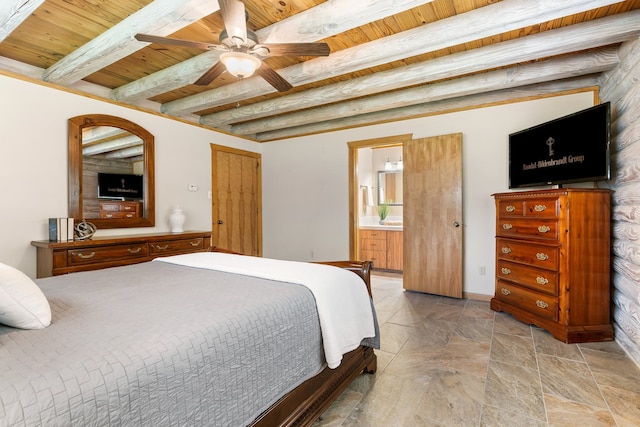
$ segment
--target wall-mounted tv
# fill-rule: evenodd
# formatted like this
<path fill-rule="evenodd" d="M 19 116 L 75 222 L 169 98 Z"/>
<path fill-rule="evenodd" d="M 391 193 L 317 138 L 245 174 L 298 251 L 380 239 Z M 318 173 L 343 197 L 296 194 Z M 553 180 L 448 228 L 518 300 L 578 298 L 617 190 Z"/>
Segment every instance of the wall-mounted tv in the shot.
<path fill-rule="evenodd" d="M 143 198 L 143 175 L 115 173 L 98 173 L 98 198 L 127 200 L 125 199 L 138 200 Z"/>
<path fill-rule="evenodd" d="M 608 180 L 610 176 L 610 103 L 607 102 L 509 135 L 509 188 L 516 188 L 546 185 L 559 185 L 569 183 Z"/>

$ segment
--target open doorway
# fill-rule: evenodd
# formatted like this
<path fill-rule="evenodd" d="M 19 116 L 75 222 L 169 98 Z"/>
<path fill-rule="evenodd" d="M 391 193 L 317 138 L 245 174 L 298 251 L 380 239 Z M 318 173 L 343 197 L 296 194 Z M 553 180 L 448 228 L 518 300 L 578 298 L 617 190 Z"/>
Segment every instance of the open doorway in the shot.
<path fill-rule="evenodd" d="M 412 139 L 411 134 L 349 143 L 350 187 L 350 247 L 352 259 L 374 260 L 374 273 L 402 272 L 403 286 L 406 290 L 456 297 L 462 297 L 462 273 L 463 269 L 462 246 L 462 133 L 425 138 Z M 402 146 L 402 215 L 398 218 L 390 215 L 391 221 L 376 225 L 376 217 L 371 215 L 371 210 L 394 200 L 389 195 L 395 185 L 384 167 L 388 158 L 374 160 L 374 150 L 383 153 L 383 147 L 398 146 Z M 398 170 L 397 163 L 389 154 L 390 170 Z M 393 264 L 395 258 L 401 264 Z"/>
<path fill-rule="evenodd" d="M 389 137 L 349 142 L 350 193 L 350 259 L 365 259 L 374 261 L 374 270 L 378 273 L 401 274 L 403 261 L 402 151 L 402 142 L 412 139 L 410 134 Z"/>

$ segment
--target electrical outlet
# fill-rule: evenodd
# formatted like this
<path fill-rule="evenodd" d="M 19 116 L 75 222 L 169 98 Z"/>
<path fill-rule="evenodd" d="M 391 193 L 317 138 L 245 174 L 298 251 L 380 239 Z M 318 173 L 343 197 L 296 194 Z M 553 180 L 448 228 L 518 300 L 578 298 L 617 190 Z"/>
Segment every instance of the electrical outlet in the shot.
<path fill-rule="evenodd" d="M 482 275 L 486 275 L 486 266 L 480 266 L 479 269 L 479 274 Z"/>
<path fill-rule="evenodd" d="M 198 185 L 194 184 L 189 184 L 188 187 L 188 191 L 193 192 L 199 191 L 198 190 Z"/>

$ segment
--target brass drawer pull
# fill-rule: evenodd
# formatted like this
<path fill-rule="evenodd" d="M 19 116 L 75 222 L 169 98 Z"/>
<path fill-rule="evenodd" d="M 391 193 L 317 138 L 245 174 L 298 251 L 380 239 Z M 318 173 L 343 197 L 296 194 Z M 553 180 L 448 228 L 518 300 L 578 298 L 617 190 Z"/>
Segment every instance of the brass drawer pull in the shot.
<path fill-rule="evenodd" d="M 190 245 L 194 247 L 198 246 L 200 245 L 200 241 L 198 240 L 196 241 L 194 241 L 190 242 Z"/>
<path fill-rule="evenodd" d="M 501 268 L 501 272 L 506 275 L 507 275 L 511 274 L 511 270 L 508 268 L 503 268 L 505 267 Z"/>
<path fill-rule="evenodd" d="M 540 308 L 544 309 L 548 308 L 548 303 L 545 302 L 541 300 L 537 300 L 536 303 L 536 305 Z"/>
<path fill-rule="evenodd" d="M 542 226 L 538 226 L 538 231 L 541 233 L 546 233 L 550 231 L 552 229 L 548 226 L 544 225 Z"/>
<path fill-rule="evenodd" d="M 92 252 L 86 255 L 82 253 L 77 253 L 77 257 L 84 259 L 89 259 L 95 256 L 96 253 L 94 252 Z"/>
<path fill-rule="evenodd" d="M 506 224 L 502 224 L 504 225 L 502 226 L 504 230 L 509 230 L 513 228 L 512 224 L 508 223 L 504 223 Z"/>
<path fill-rule="evenodd" d="M 534 208 L 535 211 L 538 212 L 542 212 L 546 210 L 546 205 L 535 205 Z"/>
<path fill-rule="evenodd" d="M 129 249 L 127 249 L 129 253 L 134 254 L 135 254 L 139 253 L 142 249 L 143 248 L 139 247 L 135 249 L 127 248 Z"/>
<path fill-rule="evenodd" d="M 501 288 L 501 293 L 504 295 L 510 295 L 511 293 L 511 291 L 510 290 L 505 288 Z"/>
<path fill-rule="evenodd" d="M 511 248 L 507 247 L 502 247 L 501 252 L 504 254 L 508 254 L 512 252 Z"/>
<path fill-rule="evenodd" d="M 108 218 L 112 218 L 113 216 L 113 214 L 106 214 L 105 217 Z"/>
<path fill-rule="evenodd" d="M 547 254 L 543 253 L 537 253 L 536 256 L 537 259 L 543 261 L 547 260 L 550 257 Z"/>
<path fill-rule="evenodd" d="M 129 218 L 133 218 L 134 215 L 132 214 L 126 214 L 126 217 Z"/>
<path fill-rule="evenodd" d="M 510 213 L 515 211 L 515 206 L 511 205 L 507 205 L 509 206 L 506 206 L 505 210 Z"/>
<path fill-rule="evenodd" d="M 545 278 L 541 276 L 537 276 L 539 277 L 536 277 L 536 282 L 541 285 L 545 285 L 549 283 L 548 279 Z"/>
<path fill-rule="evenodd" d="M 157 245 L 155 245 L 156 249 L 160 250 L 164 250 L 168 249 L 169 245 L 168 244 L 163 246 Z"/>

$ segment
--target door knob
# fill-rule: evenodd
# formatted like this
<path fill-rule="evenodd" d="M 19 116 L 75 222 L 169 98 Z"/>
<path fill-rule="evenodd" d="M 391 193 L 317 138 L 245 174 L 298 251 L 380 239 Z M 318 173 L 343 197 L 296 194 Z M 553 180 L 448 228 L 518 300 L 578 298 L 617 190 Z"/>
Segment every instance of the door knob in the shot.
<path fill-rule="evenodd" d="M 217 222 L 219 225 L 223 224 L 223 221 L 222 220 L 218 220 Z"/>
<path fill-rule="evenodd" d="M 459 227 L 460 225 L 460 223 L 456 221 L 455 220 L 453 224 L 454 226 L 455 227 Z"/>

